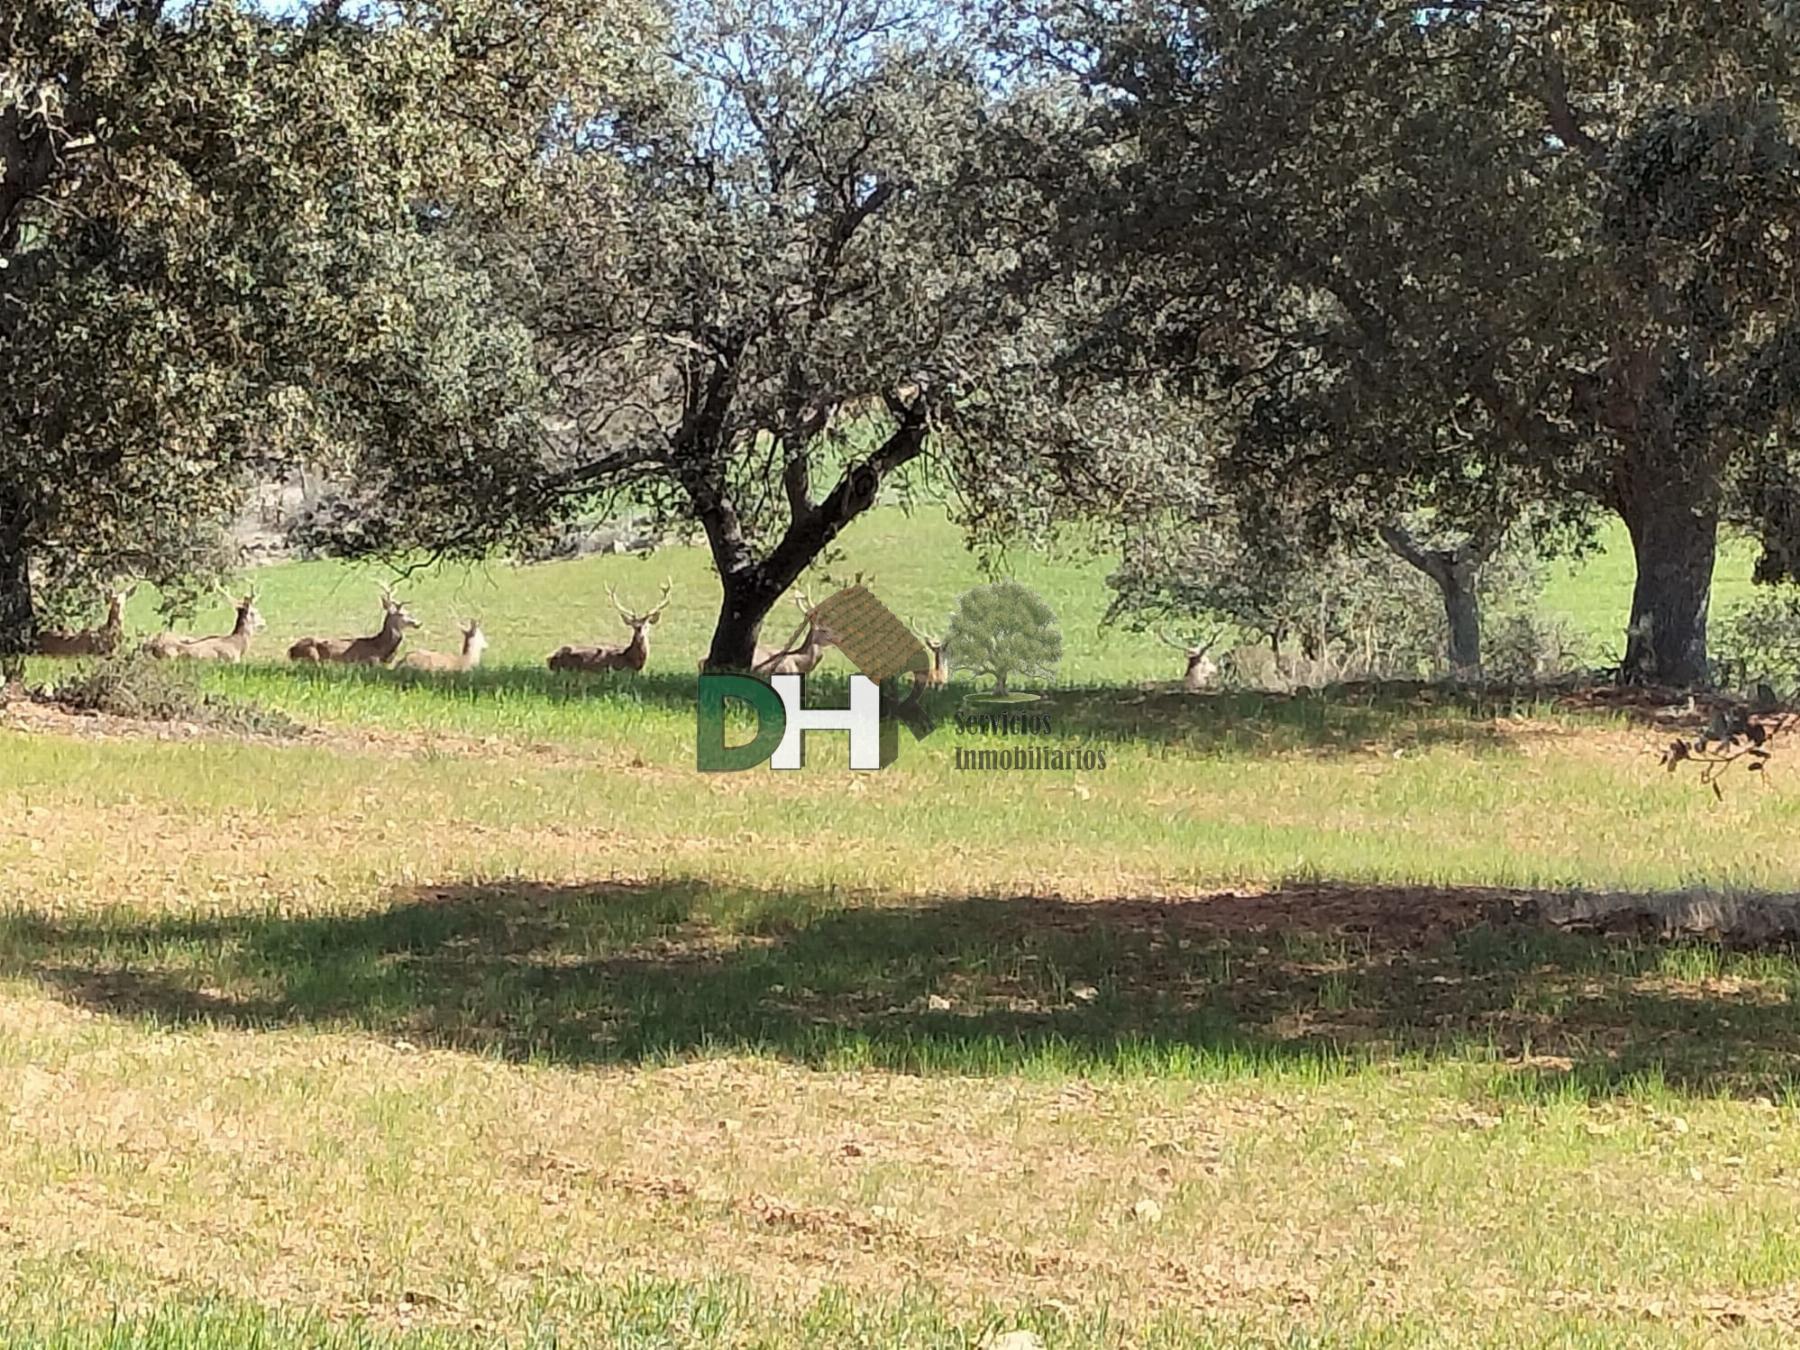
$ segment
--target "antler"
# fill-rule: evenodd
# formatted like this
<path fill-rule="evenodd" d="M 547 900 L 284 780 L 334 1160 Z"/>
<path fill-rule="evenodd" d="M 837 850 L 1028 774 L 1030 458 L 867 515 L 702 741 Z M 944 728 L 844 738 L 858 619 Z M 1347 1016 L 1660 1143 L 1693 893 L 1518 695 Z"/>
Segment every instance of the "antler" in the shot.
<path fill-rule="evenodd" d="M 658 602 L 655 607 L 643 616 L 646 621 L 656 618 L 671 603 L 672 577 L 665 579 Z"/>
<path fill-rule="evenodd" d="M 614 585 L 607 584 L 605 588 L 609 599 L 623 621 L 629 625 L 632 621 L 633 616 L 628 608 L 618 599 Z"/>
<path fill-rule="evenodd" d="M 1172 639 L 1161 628 L 1153 630 L 1157 638 L 1166 645 L 1185 654 L 1194 655 L 1204 655 L 1210 651 L 1225 634 L 1225 627 L 1221 625 L 1213 630 L 1211 634 L 1202 641 L 1186 643 Z"/>

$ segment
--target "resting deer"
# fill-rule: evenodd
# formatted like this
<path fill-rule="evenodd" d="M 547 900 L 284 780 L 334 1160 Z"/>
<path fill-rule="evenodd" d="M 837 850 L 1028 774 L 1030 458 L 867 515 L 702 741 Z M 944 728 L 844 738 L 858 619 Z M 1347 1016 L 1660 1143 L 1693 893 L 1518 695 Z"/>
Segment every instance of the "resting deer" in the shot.
<path fill-rule="evenodd" d="M 383 626 L 379 632 L 368 637 L 348 638 L 302 638 L 289 648 L 289 660 L 306 663 L 332 663 L 358 665 L 386 665 L 392 661 L 404 639 L 405 631 L 419 627 L 418 622 L 392 594 L 390 588 L 383 586 L 381 597 L 384 614 Z"/>
<path fill-rule="evenodd" d="M 38 636 L 36 654 L 56 657 L 107 656 L 117 650 L 123 636 L 122 610 L 125 603 L 138 588 L 134 585 L 124 590 L 114 589 L 105 593 L 107 604 L 107 617 L 101 627 L 70 633 L 43 633 Z"/>
<path fill-rule="evenodd" d="M 449 654 L 430 651 L 411 652 L 400 664 L 401 669 L 439 673 L 463 673 L 474 670 L 479 664 L 488 642 L 479 619 L 461 626 L 463 642 L 460 654 Z"/>
<path fill-rule="evenodd" d="M 177 658 L 238 664 L 243 660 L 255 635 L 266 626 L 255 605 L 256 595 L 252 592 L 236 602 L 236 617 L 233 629 L 228 635 L 188 637 L 170 633 L 160 634 L 146 643 L 143 650 L 151 657 L 164 660 Z"/>
<path fill-rule="evenodd" d="M 1222 635 L 1222 630 L 1200 644 L 1186 644 L 1175 641 L 1159 630 L 1156 635 L 1164 644 L 1183 652 L 1186 659 L 1184 690 L 1189 693 L 1201 693 L 1217 684 L 1220 672 L 1218 664 L 1210 657 L 1210 652 Z"/>
<path fill-rule="evenodd" d="M 814 607 L 806 593 L 802 592 L 795 597 L 795 603 L 805 617 L 803 642 L 799 640 L 801 630 L 797 628 L 795 636 L 785 648 L 772 648 L 759 644 L 755 650 L 752 674 L 765 678 L 779 674 L 809 675 L 823 658 L 826 649 L 834 644 L 834 636 L 814 618 Z"/>
<path fill-rule="evenodd" d="M 656 623 L 670 602 L 672 580 L 665 580 L 658 603 L 648 611 L 640 613 L 628 609 L 618 598 L 612 586 L 607 586 L 607 594 L 623 622 L 632 632 L 627 643 L 584 647 L 564 645 L 547 659 L 548 668 L 554 671 L 599 672 L 617 670 L 641 672 L 647 662 L 649 628 Z"/>

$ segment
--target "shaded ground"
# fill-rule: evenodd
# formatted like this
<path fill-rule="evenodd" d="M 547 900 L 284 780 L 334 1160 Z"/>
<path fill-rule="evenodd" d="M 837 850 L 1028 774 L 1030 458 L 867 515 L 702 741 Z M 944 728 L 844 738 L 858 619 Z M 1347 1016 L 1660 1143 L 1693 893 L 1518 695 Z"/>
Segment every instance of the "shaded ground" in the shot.
<path fill-rule="evenodd" d="M 1788 953 L 1731 954 L 1710 945 L 1548 929 L 1533 919 L 1534 896 L 1501 890 L 1294 884 L 1265 893 L 1229 892 L 1187 899 L 1072 902 L 1050 897 L 949 897 L 918 905 L 836 894 L 768 894 L 691 879 L 652 885 L 551 886 L 532 883 L 415 888 L 366 916 L 73 922 L 17 913 L 0 921 L 5 974 L 29 976 L 71 1003 L 119 1016 L 245 1027 L 344 1025 L 467 1050 L 575 1064 L 634 1062 L 718 1051 L 770 1053 L 808 1064 L 855 1062 L 905 1071 L 1012 1072 L 1038 1062 L 1072 1069 L 1208 1073 L 1245 1061 L 1304 1064 L 1324 1073 L 1399 1055 L 1509 1059 L 1553 1088 L 1605 1092 L 1656 1078 L 1696 1091 L 1783 1095 L 1800 1075 L 1800 968 Z"/>
<path fill-rule="evenodd" d="M 1382 681 L 1289 692 L 1225 689 L 1190 695 L 1176 683 L 1140 686 L 1065 687 L 1047 692 L 1037 708 L 1050 716 L 1056 737 L 1172 748 L 1194 753 L 1358 753 L 1372 745 L 1498 747 L 1527 734 L 1606 735 L 1608 722 L 1675 732 L 1703 726 L 1714 708 L 1739 708 L 1739 700 L 1670 689 L 1571 684 L 1463 687 L 1414 681 Z M 448 710 L 472 710 L 496 700 L 507 706 L 535 705 L 546 712 L 645 708 L 692 718 L 696 679 L 687 673 L 571 675 L 515 666 L 492 666 L 450 678 L 382 669 L 317 667 L 272 663 L 203 672 L 209 680 L 247 703 L 261 703 L 305 720 L 320 692 L 336 693 L 358 723 L 387 721 L 389 698 L 437 700 Z M 10 704 L 0 699 L 0 718 L 28 728 L 79 734 L 132 734 L 130 719 L 70 714 L 49 698 L 16 696 Z M 955 687 L 923 698 L 930 736 L 950 740 L 970 689 Z M 810 696 L 824 707 L 845 702 L 845 672 L 834 670 L 809 680 Z M 213 733 L 201 725 L 146 722 L 152 733 L 173 740 Z M 50 674 L 66 679 L 72 668 L 63 663 Z"/>

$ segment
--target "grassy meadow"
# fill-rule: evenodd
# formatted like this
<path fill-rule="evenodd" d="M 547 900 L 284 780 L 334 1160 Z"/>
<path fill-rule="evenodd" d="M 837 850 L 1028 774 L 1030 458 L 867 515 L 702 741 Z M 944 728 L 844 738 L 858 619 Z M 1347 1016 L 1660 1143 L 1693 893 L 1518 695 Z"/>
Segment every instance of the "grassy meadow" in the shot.
<path fill-rule="evenodd" d="M 455 678 L 288 668 L 279 656 L 295 636 L 373 631 L 379 573 L 331 564 L 283 564 L 255 575 L 268 625 L 246 666 L 205 672 L 209 687 L 283 711 L 313 730 L 295 742 L 145 730 L 25 708 L 0 719 L 0 1339 L 42 1347 L 899 1346 L 1089 1347 L 1791 1344 L 1800 1324 L 1800 965 L 1792 953 L 1553 930 L 1529 920 L 1532 898 L 1553 891 L 1800 890 L 1800 792 L 1790 763 L 1713 795 L 1656 767 L 1664 729 L 1545 704 L 1181 695 L 1178 656 L 1149 638 L 1099 630 L 1105 562 L 1065 556 L 1009 560 L 1061 615 L 1068 657 L 1049 703 L 1057 741 L 1103 747 L 1106 769 L 1082 774 L 958 772 L 955 748 L 989 744 L 946 721 L 881 774 L 851 775 L 828 740 L 799 774 L 694 772 L 692 680 L 717 598 L 701 553 L 419 574 L 400 587 L 440 651 L 478 614 L 494 642 L 482 672 Z M 849 532 L 836 575 L 862 570 L 901 616 L 929 626 L 982 574 L 945 523 L 881 511 Z M 552 677 L 541 664 L 555 646 L 618 636 L 605 585 L 647 604 L 668 575 L 675 590 L 643 676 Z M 1629 601 L 1630 565 L 1616 541 L 1578 570 L 1557 569 L 1544 602 L 1606 646 Z M 1719 597 L 1747 585 L 1748 553 L 1728 553 Z"/>

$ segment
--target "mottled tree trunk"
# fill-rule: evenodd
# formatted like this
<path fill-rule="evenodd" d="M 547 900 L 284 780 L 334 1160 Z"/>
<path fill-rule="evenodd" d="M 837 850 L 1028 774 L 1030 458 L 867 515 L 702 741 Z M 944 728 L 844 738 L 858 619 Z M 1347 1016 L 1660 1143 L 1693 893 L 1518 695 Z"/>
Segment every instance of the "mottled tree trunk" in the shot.
<path fill-rule="evenodd" d="M 1458 566 L 1447 570 L 1437 581 L 1441 591 L 1448 624 L 1448 655 L 1453 672 L 1461 678 L 1478 679 L 1482 673 L 1481 628 L 1480 604 L 1472 568 Z"/>
<path fill-rule="evenodd" d="M 1633 543 L 1636 573 L 1622 674 L 1630 682 L 1703 687 L 1710 684 L 1707 638 L 1710 592 L 1716 557 L 1718 517 L 1707 492 L 1695 484 L 1664 481 L 1637 495 L 1622 512 Z"/>
<path fill-rule="evenodd" d="M 1440 590 L 1448 627 L 1448 659 L 1453 672 L 1459 679 L 1479 679 L 1482 673 L 1481 620 L 1478 586 L 1480 568 L 1492 550 L 1492 541 L 1472 540 L 1455 549 L 1429 549 L 1420 545 L 1406 530 L 1396 526 L 1382 526 L 1379 533 L 1392 552 L 1428 576 Z"/>

